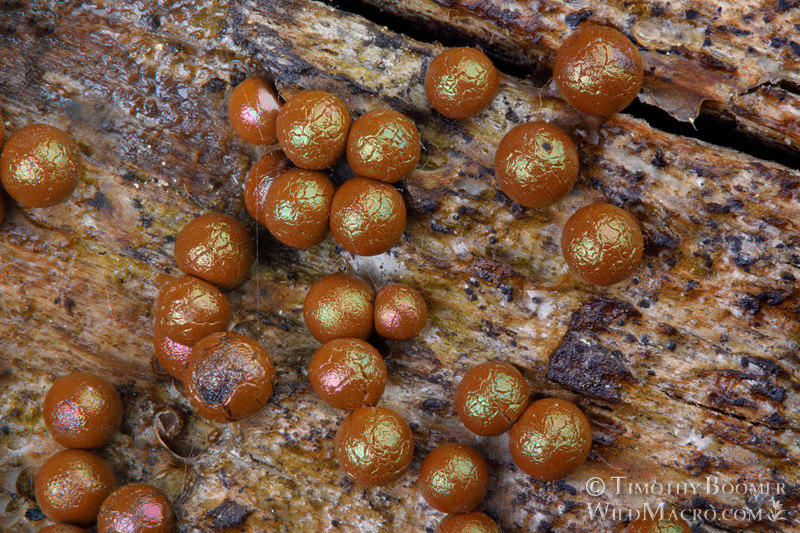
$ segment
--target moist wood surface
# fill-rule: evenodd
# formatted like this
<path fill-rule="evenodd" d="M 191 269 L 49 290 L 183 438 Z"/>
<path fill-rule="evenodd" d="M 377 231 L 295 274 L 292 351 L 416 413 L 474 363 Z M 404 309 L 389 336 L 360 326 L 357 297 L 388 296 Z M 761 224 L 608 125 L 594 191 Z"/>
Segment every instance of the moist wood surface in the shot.
<path fill-rule="evenodd" d="M 641 49 L 645 74 L 644 87 L 638 99 L 663 110 L 681 121 L 692 121 L 702 114 L 713 116 L 758 138 L 784 148 L 796 155 L 800 149 L 798 94 L 800 90 L 800 44 L 797 33 L 800 28 L 800 3 L 789 0 L 759 0 L 745 3 L 677 1 L 604 1 L 578 0 L 569 2 L 542 0 L 535 3 L 523 0 L 341 0 L 341 5 L 357 9 L 365 5 L 376 7 L 403 20 L 413 28 L 426 28 L 430 34 L 451 42 L 476 42 L 493 55 L 543 81 L 549 79 L 555 52 L 568 34 L 583 22 L 611 25 L 628 35 Z M 556 94 L 554 86 L 550 84 L 548 92 Z"/>
<path fill-rule="evenodd" d="M 417 42 L 361 18 L 310 0 L 184 2 L 172 4 L 60 3 L 44 10 L 17 3 L 0 11 L 0 107 L 11 131 L 37 119 L 67 129 L 83 150 L 86 173 L 71 200 L 54 208 L 37 210 L 11 205 L 0 234 L 0 386 L 6 393 L 0 407 L 0 530 L 32 532 L 45 524 L 32 499 L 30 481 L 37 467 L 56 449 L 41 421 L 39 405 L 52 378 L 75 369 L 105 374 L 122 388 L 127 420 L 104 454 L 121 480 L 145 480 L 161 486 L 174 502 L 182 531 L 431 531 L 443 516 L 423 503 L 415 488 L 419 463 L 434 446 L 454 440 L 474 445 L 487 456 L 492 476 L 484 508 L 508 531 L 620 531 L 621 521 L 588 519 L 587 503 L 624 507 L 662 500 L 691 509 L 773 508 L 769 497 L 692 493 L 651 496 L 607 493 L 593 498 L 584 489 L 589 477 L 627 476 L 632 482 L 704 482 L 707 475 L 734 482 L 785 483 L 783 521 L 722 520 L 698 522 L 696 531 L 778 531 L 794 529 L 798 516 L 798 306 L 795 279 L 800 275 L 799 172 L 750 156 L 655 130 L 624 114 L 602 122 L 574 112 L 534 82 L 504 77 L 493 105 L 477 118 L 461 122 L 446 120 L 429 109 L 421 84 L 425 68 L 441 47 Z M 385 105 L 410 115 L 419 127 L 425 148 L 420 168 L 403 185 L 410 221 L 402 244 L 382 257 L 357 259 L 339 250 L 330 239 L 304 253 L 281 246 L 250 221 L 241 201 L 244 176 L 259 152 L 231 135 L 225 109 L 232 86 L 256 71 L 273 75 L 284 98 L 307 88 L 331 90 L 343 98 L 354 115 Z M 161 283 L 179 273 L 172 258 L 173 236 L 194 215 L 226 211 L 249 225 L 258 244 L 258 265 L 245 283 L 230 293 L 235 330 L 255 337 L 271 354 L 277 370 L 276 392 L 264 410 L 240 423 L 216 426 L 193 415 L 176 384 L 152 371 L 151 306 Z M 399 281 L 419 287 L 430 307 L 429 324 L 415 342 L 378 342 L 390 377 L 382 403 L 405 415 L 416 439 L 414 463 L 400 482 L 364 491 L 338 472 L 331 443 L 343 414 L 316 399 L 304 372 L 317 345 L 303 326 L 301 306 L 307 287 L 323 274 L 342 270 L 359 273 L 377 286 Z M 512 465 L 505 438 L 478 438 L 456 420 L 452 398 L 463 372 L 486 359 L 506 360 L 522 369 L 536 396 L 555 395 L 576 401 L 594 426 L 590 461 L 562 482 L 536 484 Z M 576 189 L 555 207 L 520 209 L 493 189 L 492 160 L 495 145 L 511 126 L 536 117 L 556 122 L 577 139 L 582 169 Z M 602 199 L 630 210 L 643 223 L 646 257 L 633 278 L 612 288 L 587 287 L 571 277 L 559 254 L 560 227 L 577 207 Z M 340 165 L 332 177 L 338 184 L 350 174 Z M 756 123 L 764 116 L 747 103 Z M 454 33 L 464 28 L 445 18 Z"/>

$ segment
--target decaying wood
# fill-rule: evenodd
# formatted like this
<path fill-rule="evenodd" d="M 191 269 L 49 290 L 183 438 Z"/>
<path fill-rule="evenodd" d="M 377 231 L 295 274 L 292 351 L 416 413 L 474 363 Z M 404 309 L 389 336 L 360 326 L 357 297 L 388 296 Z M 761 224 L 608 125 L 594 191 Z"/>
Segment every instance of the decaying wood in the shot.
<path fill-rule="evenodd" d="M 785 522 L 722 520 L 698 524 L 698 531 L 779 531 L 796 526 L 799 508 L 798 327 L 796 277 L 800 275 L 799 172 L 694 140 L 665 134 L 623 114 L 602 122 L 576 113 L 531 83 L 506 77 L 491 108 L 475 119 L 455 123 L 431 112 L 421 87 L 425 67 L 439 50 L 312 0 L 185 2 L 164 8 L 158 2 L 59 4 L 46 11 L 15 5 L 0 12 L 1 109 L 12 130 L 34 119 L 67 128 L 84 151 L 86 174 L 71 200 L 50 210 L 11 208 L 0 233 L 0 388 L 8 391 L 0 405 L 0 529 L 29 532 L 42 526 L 28 484 L 35 469 L 54 449 L 37 408 L 52 377 L 76 368 L 105 374 L 122 387 L 127 422 L 104 452 L 122 480 L 148 480 L 164 488 L 175 504 L 183 531 L 212 531 L 231 526 L 248 531 L 431 531 L 442 516 L 420 500 L 415 483 L 420 461 L 435 445 L 455 439 L 476 446 L 489 460 L 492 478 L 485 508 L 509 531 L 619 531 L 620 521 L 588 519 L 586 504 L 600 502 L 622 507 L 663 500 L 685 509 L 770 508 L 771 499 L 718 494 L 620 495 L 588 496 L 584 484 L 589 477 L 623 475 L 636 482 L 681 482 L 715 476 L 728 481 L 785 483 Z M 336 91 L 355 114 L 386 105 L 412 116 L 425 142 L 421 167 L 403 185 L 411 219 L 401 245 L 379 258 L 353 258 L 328 241 L 306 252 L 288 250 L 248 221 L 241 197 L 242 178 L 259 152 L 232 137 L 224 108 L 232 86 L 246 75 L 261 71 L 272 74 L 285 97 L 305 87 Z M 258 339 L 273 356 L 279 378 L 275 394 L 264 411 L 235 425 L 217 426 L 196 417 L 181 396 L 180 387 L 151 370 L 150 306 L 165 276 L 179 274 L 171 257 L 174 234 L 190 218 L 213 209 L 229 212 L 250 224 L 258 244 L 258 266 L 245 284 L 230 293 L 235 328 Z M 303 326 L 301 307 L 307 286 L 323 274 L 341 269 L 360 273 L 378 286 L 395 281 L 419 286 L 430 307 L 430 322 L 417 341 L 380 343 L 390 376 L 383 402 L 408 419 L 416 439 L 415 461 L 403 479 L 384 488 L 360 490 L 337 470 L 331 442 L 343 414 L 316 399 L 303 372 L 316 345 Z M 594 443 L 590 461 L 563 482 L 535 483 L 513 466 L 504 438 L 471 436 L 455 417 L 451 398 L 464 371 L 493 357 L 522 368 L 536 395 L 557 395 L 579 402 L 593 423 Z M 553 120 L 578 139 L 582 170 L 578 185 L 566 199 L 547 209 L 521 209 L 493 190 L 493 147 L 512 125 L 533 118 Z M 577 207 L 602 198 L 627 208 L 643 223 L 647 245 L 644 263 L 632 280 L 610 288 L 591 288 L 572 279 L 559 254 L 560 227 Z M 333 171 L 336 182 L 349 176 L 342 165 Z"/>
<path fill-rule="evenodd" d="M 342 0 L 344 6 L 372 5 L 403 19 L 412 26 L 429 28 L 432 35 L 456 42 L 477 42 L 492 54 L 520 67 L 529 69 L 534 76 L 547 79 L 558 46 L 581 22 L 588 21 L 614 26 L 633 39 L 641 49 L 645 68 L 645 83 L 639 100 L 658 107 L 681 121 L 693 121 L 701 112 L 728 119 L 741 129 L 797 153 L 800 149 L 800 135 L 797 130 L 800 108 L 796 103 L 800 78 L 800 39 L 796 38 L 800 20 L 800 5 L 795 1 L 763 0 L 744 3 L 679 1 L 661 2 L 596 1 L 462 0 Z M 749 97 L 758 92 L 759 98 Z"/>

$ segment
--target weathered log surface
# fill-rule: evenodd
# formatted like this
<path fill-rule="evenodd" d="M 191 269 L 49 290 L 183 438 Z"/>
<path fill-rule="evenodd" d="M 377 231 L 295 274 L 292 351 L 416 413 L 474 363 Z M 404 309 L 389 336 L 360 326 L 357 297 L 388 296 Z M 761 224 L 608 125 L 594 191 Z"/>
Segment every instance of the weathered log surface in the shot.
<path fill-rule="evenodd" d="M 796 104 L 800 85 L 800 2 L 787 0 L 760 0 L 743 3 L 696 2 L 689 0 L 632 2 L 620 0 L 604 1 L 510 0 L 340 0 L 332 3 L 352 7 L 370 5 L 405 20 L 414 27 L 427 27 L 431 34 L 452 41 L 477 42 L 490 53 L 530 72 L 540 79 L 548 79 L 555 52 L 561 43 L 581 22 L 588 21 L 617 27 L 641 48 L 645 70 L 645 82 L 639 100 L 660 108 L 681 121 L 692 121 L 702 112 L 732 121 L 738 128 L 796 153 L 800 152 L 800 107 Z"/>
<path fill-rule="evenodd" d="M 784 483 L 782 522 L 721 519 L 696 522 L 697 531 L 777 531 L 794 529 L 800 520 L 798 308 L 796 278 L 800 275 L 799 172 L 725 149 L 659 132 L 623 114 L 602 122 L 577 114 L 530 82 L 504 77 L 492 107 L 474 120 L 455 123 L 431 112 L 422 89 L 423 70 L 441 47 L 417 42 L 312 0 L 183 2 L 166 7 L 156 2 L 71 2 L 40 9 L 14 4 L 0 12 L 0 107 L 11 130 L 36 119 L 68 129 L 84 150 L 86 174 L 71 200 L 48 210 L 11 207 L 0 234 L 0 390 L 0 530 L 32 531 L 45 525 L 31 498 L 30 476 L 55 448 L 41 422 L 38 405 L 53 377 L 73 369 L 97 371 L 121 385 L 128 413 L 123 430 L 103 452 L 122 480 L 143 479 L 163 487 L 175 503 L 182 531 L 211 531 L 229 527 L 250 531 L 432 531 L 441 516 L 422 501 L 414 486 L 420 461 L 432 447 L 454 439 L 474 445 L 488 457 L 493 481 L 484 507 L 508 531 L 620 531 L 621 520 L 589 519 L 586 504 L 607 503 L 620 508 L 665 500 L 683 509 L 771 509 L 771 498 L 721 494 L 587 494 L 586 479 L 625 476 L 636 482 L 702 482 L 710 475 L 732 482 Z M 305 253 L 283 248 L 248 220 L 240 194 L 244 175 L 258 153 L 230 133 L 225 108 L 232 84 L 259 70 L 274 76 L 284 97 L 304 87 L 336 91 L 355 114 L 387 104 L 410 115 L 419 125 L 425 148 L 421 166 L 404 184 L 410 219 L 404 241 L 390 253 L 373 259 L 354 258 L 336 248 L 331 239 Z M 248 282 L 230 293 L 235 329 L 256 337 L 272 354 L 278 373 L 277 390 L 265 410 L 239 424 L 216 426 L 194 416 L 174 384 L 151 370 L 150 306 L 165 275 L 178 275 L 171 256 L 173 235 L 190 218 L 213 209 L 229 212 L 249 224 L 258 243 L 258 264 Z M 358 272 L 379 286 L 394 280 L 419 286 L 430 306 L 430 323 L 416 342 L 379 344 L 391 376 L 383 401 L 409 420 L 417 443 L 412 468 L 399 482 L 365 491 L 345 480 L 332 457 L 332 438 L 343 415 L 315 398 L 304 372 L 316 344 L 303 327 L 301 308 L 307 286 L 323 274 L 340 270 Z M 495 357 L 521 367 L 537 396 L 558 395 L 580 403 L 593 423 L 594 443 L 590 461 L 562 483 L 535 483 L 513 467 L 504 438 L 477 438 L 456 420 L 451 399 L 462 374 L 475 364 Z M 577 188 L 563 201 L 547 209 L 521 209 L 493 190 L 493 148 L 508 128 L 528 118 L 545 118 L 565 127 L 579 142 L 582 170 Z M 570 276 L 557 249 L 561 226 L 576 207 L 601 198 L 627 208 L 643 223 L 647 246 L 645 261 L 632 280 L 610 288 L 587 287 Z M 334 171 L 337 182 L 349 176 L 343 165 Z"/>

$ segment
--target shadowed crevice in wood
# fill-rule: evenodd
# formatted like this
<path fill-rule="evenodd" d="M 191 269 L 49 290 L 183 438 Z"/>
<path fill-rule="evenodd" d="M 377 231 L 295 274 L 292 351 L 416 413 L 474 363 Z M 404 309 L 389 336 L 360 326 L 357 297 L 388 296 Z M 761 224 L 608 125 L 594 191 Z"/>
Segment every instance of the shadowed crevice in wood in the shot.
<path fill-rule="evenodd" d="M 322 0 L 328 4 L 384 25 L 397 32 L 425 42 L 436 42 L 448 46 L 479 46 L 492 58 L 499 70 L 511 76 L 529 79 L 541 87 L 550 81 L 553 49 L 541 46 L 536 30 L 516 22 L 518 10 L 530 9 L 513 0 L 461 1 L 415 0 L 404 7 L 403 2 L 371 0 Z M 653 127 L 670 133 L 692 137 L 717 146 L 732 148 L 755 157 L 797 168 L 800 164 L 800 130 L 797 125 L 800 114 L 800 94 L 797 89 L 797 80 L 777 79 L 773 76 L 769 81 L 757 84 L 730 95 L 730 101 L 699 97 L 696 103 L 699 113 L 690 125 L 687 115 L 678 120 L 670 116 L 670 108 L 659 109 L 651 97 L 636 101 L 623 112 L 645 121 Z M 695 77 L 706 71 L 726 70 L 736 73 L 736 69 L 710 55 L 697 52 Z M 596 9 L 585 8 L 567 13 L 563 20 L 570 31 L 586 20 L 596 20 Z M 698 20 L 699 12 L 691 10 L 695 15 L 668 12 L 679 8 L 665 3 L 659 13 L 635 14 L 641 17 L 665 17 L 665 26 L 674 14 L 680 19 Z M 558 25 L 558 9 L 539 8 L 542 27 L 539 31 L 546 34 Z M 782 42 L 789 48 L 788 39 L 779 37 L 772 48 L 773 55 L 763 61 L 779 60 Z M 682 46 L 671 49 L 654 49 L 655 54 L 682 55 Z M 488 28 L 500 28 L 489 32 L 469 24 L 470 17 L 486 23 Z M 611 20 L 611 24 L 624 29 L 629 22 Z M 743 32 L 749 30 L 727 27 L 718 32 Z M 792 109 L 790 119 L 785 112 L 787 103 Z M 678 92 L 667 87 L 666 94 Z"/>

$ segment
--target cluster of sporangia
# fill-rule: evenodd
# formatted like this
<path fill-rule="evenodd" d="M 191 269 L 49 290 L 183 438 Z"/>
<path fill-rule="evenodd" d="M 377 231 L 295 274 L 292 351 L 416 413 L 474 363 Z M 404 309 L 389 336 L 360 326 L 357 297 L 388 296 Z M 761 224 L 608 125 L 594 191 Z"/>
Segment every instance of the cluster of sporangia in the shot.
<path fill-rule="evenodd" d="M 344 250 L 361 256 L 385 253 L 401 239 L 407 218 L 403 198 L 393 185 L 414 170 L 420 157 L 420 137 L 411 119 L 389 109 L 370 110 L 350 126 L 350 115 L 339 97 L 322 91 L 303 91 L 282 104 L 273 86 L 262 78 L 249 78 L 235 88 L 228 106 L 232 127 L 243 140 L 260 145 L 279 143 L 282 150 L 268 153 L 256 162 L 245 180 L 245 202 L 248 212 L 281 243 L 302 249 L 323 241 L 329 229 Z M 224 292 L 243 282 L 253 265 L 253 245 L 245 228 L 231 216 L 211 213 L 192 220 L 180 232 L 175 243 L 175 260 L 186 275 L 163 285 L 156 301 L 153 334 L 156 359 L 166 371 L 182 381 L 191 402 L 202 416 L 224 423 L 258 412 L 271 396 L 275 371 L 266 350 L 248 337 L 227 331 L 231 313 Z M 383 358 L 366 340 L 374 330 L 388 339 L 412 339 L 424 326 L 428 312 L 422 296 L 408 285 L 389 285 L 377 293 L 359 277 L 341 273 L 324 277 L 309 288 L 303 315 L 311 335 L 324 344 L 311 359 L 307 375 L 316 393 L 334 407 L 351 410 L 336 435 L 335 451 L 342 470 L 359 485 L 374 486 L 389 483 L 405 472 L 413 457 L 413 437 L 407 422 L 394 411 L 378 405 L 387 380 Z M 87 450 L 104 446 L 122 422 L 122 405 L 116 390 L 100 377 L 76 373 L 56 381 L 45 398 L 45 423 L 58 442 L 72 449 L 55 454 L 39 471 L 36 481 L 37 501 L 47 516 L 63 524 L 43 529 L 50 533 L 78 532 L 97 521 L 99 532 L 169 532 L 174 520 L 169 501 L 156 487 L 136 483 L 119 489 L 108 463 Z M 587 459 L 591 445 L 591 427 L 581 410 L 568 400 L 545 398 L 529 404 L 530 388 L 517 368 L 502 362 L 486 362 L 467 372 L 455 394 L 458 416 L 469 430 L 488 437 L 509 431 L 510 454 L 517 465 L 534 479 L 545 481 L 566 477 Z M 556 55 L 554 76 L 561 95 L 573 107 L 587 114 L 610 115 L 626 107 L 640 90 L 643 72 L 638 49 L 615 29 L 586 24 L 567 39 Z M 527 207 L 544 207 L 569 193 L 578 176 L 578 155 L 572 139 L 555 124 L 529 121 L 510 130 L 496 149 L 495 174 L 498 187 L 513 200 Z M 46 124 L 21 127 L 7 140 L 0 157 L 0 177 L 7 193 L 23 205 L 42 208 L 63 201 L 79 183 L 79 149 L 67 134 Z M 630 213 L 603 203 L 582 207 L 569 218 L 562 232 L 562 253 L 570 269 L 586 282 L 603 285 L 619 282 L 637 268 L 643 252 L 642 231 Z M 499 526 L 486 514 L 474 511 L 486 495 L 489 471 L 481 454 L 467 445 L 448 444 L 430 451 L 419 469 L 419 492 L 432 507 L 449 514 L 438 526 L 437 533 L 498 532 Z M 473 117 L 490 105 L 498 89 L 498 73 L 488 58 L 478 50 L 458 47 L 436 56 L 425 76 L 425 91 L 433 108 L 450 119 Z M 630 532 L 690 531 L 685 522 L 639 520 L 628 525 Z M 336 190 L 324 170 L 345 154 L 356 175 Z"/>

